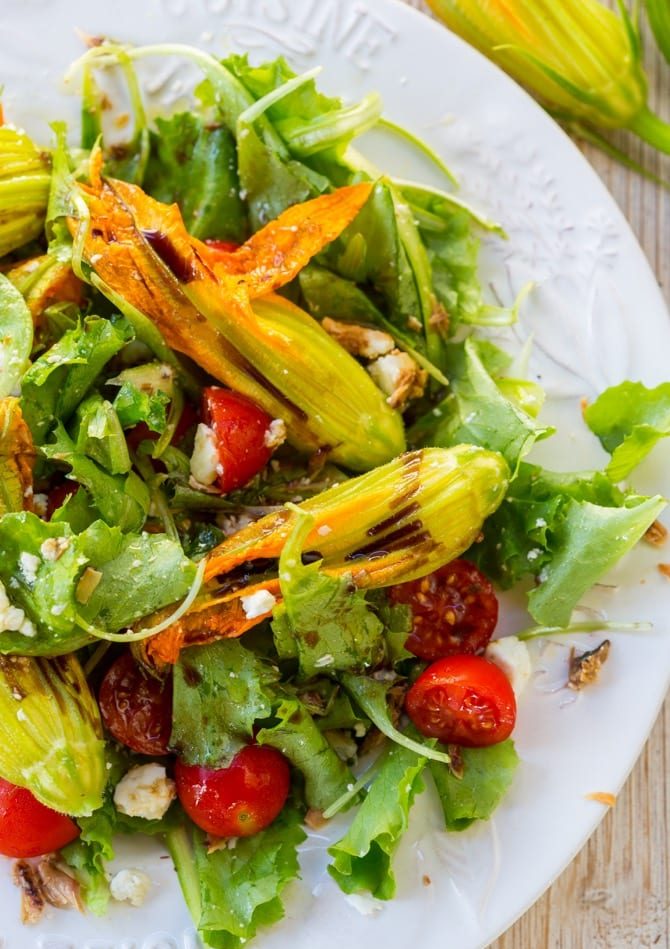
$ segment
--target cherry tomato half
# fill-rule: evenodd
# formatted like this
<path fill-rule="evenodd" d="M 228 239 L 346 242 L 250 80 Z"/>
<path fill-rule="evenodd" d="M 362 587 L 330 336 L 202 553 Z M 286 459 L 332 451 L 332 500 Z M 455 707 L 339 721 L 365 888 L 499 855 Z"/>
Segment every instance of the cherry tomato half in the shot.
<path fill-rule="evenodd" d="M 116 740 L 140 754 L 153 755 L 167 755 L 172 723 L 172 686 L 169 680 L 163 683 L 146 675 L 128 650 L 114 662 L 105 675 L 99 691 L 99 702 L 102 718 L 107 729 Z"/>
<path fill-rule="evenodd" d="M 47 807 L 41 803 L 27 790 L 0 779 L 0 854 L 15 858 L 30 858 L 59 850 L 77 838 L 80 832 L 78 827 L 70 818 Z"/>
<path fill-rule="evenodd" d="M 454 654 L 475 653 L 484 649 L 493 634 L 498 618 L 498 602 L 490 581 L 470 562 L 458 559 L 423 578 L 392 587 L 389 592 L 392 602 L 411 605 L 413 619 L 413 628 L 406 642 L 406 648 L 420 658 L 430 661 Z"/>
<path fill-rule="evenodd" d="M 198 766 L 189 766 L 178 760 L 175 769 L 175 779 L 180 802 L 194 823 L 215 837 L 244 837 L 253 835 L 271 824 L 281 811 L 288 795 L 290 783 L 290 771 L 288 763 L 280 752 L 268 746 L 248 745 L 237 754 L 228 767 L 214 770 Z"/>
<path fill-rule="evenodd" d="M 215 433 L 222 472 L 218 477 L 218 486 L 224 494 L 244 485 L 269 462 L 273 448 L 266 445 L 266 434 L 273 419 L 251 400 L 236 392 L 218 387 L 209 387 L 203 390 L 203 420 Z"/>
<path fill-rule="evenodd" d="M 419 731 L 444 743 L 454 743 L 469 747 L 488 746 L 505 740 L 512 732 L 516 718 L 516 700 L 511 684 L 500 668 L 482 657 L 467 655 L 458 655 L 440 659 L 428 667 L 408 690 L 405 700 L 405 710 Z"/>

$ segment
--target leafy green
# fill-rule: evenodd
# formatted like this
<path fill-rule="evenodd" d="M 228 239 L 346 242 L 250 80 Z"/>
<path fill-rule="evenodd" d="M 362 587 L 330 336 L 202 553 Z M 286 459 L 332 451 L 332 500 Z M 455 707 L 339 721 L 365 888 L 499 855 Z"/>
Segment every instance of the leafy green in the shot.
<path fill-rule="evenodd" d="M 186 763 L 218 767 L 225 766 L 244 743 L 251 739 L 255 721 L 270 718 L 274 699 L 274 686 L 278 679 L 278 671 L 260 659 L 237 640 L 230 639 L 182 651 L 174 670 L 173 722 L 171 747 Z"/>
<path fill-rule="evenodd" d="M 343 686 L 353 700 L 380 731 L 395 743 L 407 750 L 444 763 L 449 763 L 449 756 L 444 752 L 430 748 L 416 741 L 411 737 L 395 728 L 390 717 L 387 700 L 388 684 L 366 676 L 356 676 L 345 672 L 340 678 Z"/>
<path fill-rule="evenodd" d="M 6 514 L 0 521 L 0 577 L 12 602 L 23 610 L 36 627 L 36 635 L 31 639 L 17 632 L 0 632 L 0 652 L 33 655 L 57 655 L 77 649 L 89 641 L 89 634 L 78 624 L 80 620 L 115 633 L 142 617 L 185 596 L 194 581 L 196 567 L 184 555 L 179 545 L 161 535 L 128 536 L 98 520 L 77 536 L 66 523 L 45 522 L 31 513 Z M 83 603 L 79 581 L 88 567 L 98 574 L 97 585 Z"/>
<path fill-rule="evenodd" d="M 548 436 L 554 430 L 538 425 L 533 418 L 504 396 L 484 365 L 475 342 L 469 338 L 464 343 L 448 344 L 446 370 L 450 383 L 450 391 L 445 399 L 415 424 L 411 434 L 413 441 L 418 444 L 447 447 L 466 442 L 500 452 L 514 471 L 523 457 L 537 440 Z"/>
<path fill-rule="evenodd" d="M 374 778 L 367 795 L 345 836 L 327 850 L 333 859 L 327 870 L 345 893 L 368 892 L 380 899 L 386 900 L 394 897 L 396 886 L 391 861 L 401 837 L 407 828 L 409 812 L 415 797 L 424 788 L 421 775 L 427 759 L 408 749 L 395 745 L 385 753 L 385 757 Z"/>
<path fill-rule="evenodd" d="M 155 835 L 163 834 L 178 826 L 183 818 L 178 808 L 172 807 L 161 820 L 149 820 L 125 815 L 117 810 L 113 802 L 114 788 L 132 762 L 128 756 L 108 746 L 108 782 L 103 805 L 90 816 L 77 820 L 81 833 L 79 838 L 61 851 L 61 856 L 73 871 L 82 888 L 83 899 L 87 909 L 97 916 L 104 916 L 109 908 L 110 894 L 106 864 L 115 857 L 114 838 L 117 834 L 132 835 L 136 834 Z"/>
<path fill-rule="evenodd" d="M 564 626 L 570 621 L 570 613 L 584 593 L 635 544 L 663 508 L 666 502 L 658 496 L 649 498 L 622 492 L 603 473 L 555 473 L 523 462 L 516 479 L 512 481 L 505 502 L 485 524 L 483 540 L 472 547 L 469 554 L 486 573 L 505 587 L 512 586 L 525 576 L 536 576 L 541 582 L 529 592 L 528 603 L 531 614 L 540 625 Z"/>
<path fill-rule="evenodd" d="M 124 531 L 136 531 L 141 529 L 148 514 L 151 498 L 147 487 L 133 470 L 124 475 L 111 475 L 90 458 L 79 451 L 60 422 L 55 431 L 55 439 L 48 445 L 42 446 L 42 452 L 48 458 L 68 465 L 71 469 L 69 477 L 83 486 L 90 496 L 92 503 L 106 522 L 111 526 L 117 526 Z"/>
<path fill-rule="evenodd" d="M 98 393 L 92 393 L 79 404 L 75 413 L 76 436 L 75 441 L 75 451 L 86 455 L 112 474 L 127 474 L 131 468 L 131 460 L 120 420 L 113 406 Z"/>
<path fill-rule="evenodd" d="M 351 772 L 335 753 L 304 706 L 298 699 L 286 698 L 273 711 L 274 723 L 261 729 L 256 736 L 257 743 L 273 746 L 283 753 L 303 775 L 305 784 L 304 791 L 307 804 L 311 807 L 323 810 L 344 793 L 353 780 Z"/>
<path fill-rule="evenodd" d="M 0 399 L 19 392 L 21 378 L 28 366 L 33 342 L 33 323 L 31 314 L 22 295 L 4 274 L 0 274 Z"/>
<path fill-rule="evenodd" d="M 242 242 L 247 235 L 244 207 L 241 200 L 237 169 L 237 155 L 235 141 L 230 131 L 223 126 L 213 126 L 195 113 L 179 113 L 167 119 L 156 118 L 156 132 L 151 132 L 151 151 L 146 171 L 144 189 L 159 201 L 168 204 L 175 202 L 179 205 L 187 231 L 198 239 L 213 238 Z"/>
<path fill-rule="evenodd" d="M 430 770 L 436 786 L 444 814 L 446 829 L 450 831 L 459 831 L 468 827 L 476 820 L 487 820 L 496 809 L 512 783 L 519 761 L 512 739 L 488 747 L 459 749 L 463 772 L 458 778 L 450 767 L 436 762 L 430 762 Z"/>
<path fill-rule="evenodd" d="M 47 434 L 59 421 L 66 422 L 81 401 L 94 385 L 103 367 L 134 335 L 130 325 L 123 317 L 112 321 L 89 315 L 75 330 L 68 331 L 46 352 L 37 359 L 22 379 L 22 409 L 37 444 L 43 444 Z"/>
<path fill-rule="evenodd" d="M 171 393 L 153 385 L 148 385 L 138 371 L 149 367 L 135 367 L 122 373 L 115 379 L 108 382 L 112 384 L 119 384 L 120 388 L 114 399 L 113 406 L 118 415 L 121 425 L 125 429 L 130 428 L 142 422 L 146 424 L 151 431 L 161 433 L 165 430 L 167 422 L 166 408 L 170 401 Z M 156 367 L 162 364 L 149 364 Z"/>
<path fill-rule="evenodd" d="M 253 937 L 259 927 L 270 925 L 283 917 L 284 911 L 281 894 L 288 883 L 299 875 L 297 848 L 306 836 L 300 823 L 301 815 L 296 806 L 289 802 L 275 821 L 266 829 L 250 837 L 238 838 L 233 848 L 225 847 L 208 854 L 205 836 L 199 829 L 184 825 L 167 833 L 166 841 L 174 862 L 186 901 L 200 935 L 206 945 L 220 949 L 236 949 Z"/>
<path fill-rule="evenodd" d="M 660 439 L 670 436 L 670 383 L 665 383 L 651 390 L 641 383 L 627 381 L 604 391 L 584 412 L 585 421 L 600 440 L 603 446 L 612 456 L 606 470 L 611 479 L 617 482 L 627 477 Z"/>
<path fill-rule="evenodd" d="M 297 657 L 301 675 L 308 678 L 316 674 L 365 668 L 378 663 L 384 656 L 383 624 L 367 602 L 364 591 L 352 590 L 347 578 L 331 578 L 320 571 L 320 562 L 303 566 L 301 559 L 304 542 L 311 529 L 312 520 L 301 512 L 301 516 L 282 550 L 279 567 L 283 604 L 275 610 L 272 626 L 279 658 Z"/>

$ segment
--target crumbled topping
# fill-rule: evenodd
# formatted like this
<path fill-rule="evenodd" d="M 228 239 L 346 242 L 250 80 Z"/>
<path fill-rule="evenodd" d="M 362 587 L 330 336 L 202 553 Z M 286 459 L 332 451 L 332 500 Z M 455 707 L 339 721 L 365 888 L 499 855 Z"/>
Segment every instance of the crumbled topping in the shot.
<path fill-rule="evenodd" d="M 569 661 L 569 671 L 568 686 L 576 691 L 596 682 L 601 669 L 609 654 L 611 644 L 609 640 L 605 640 L 596 647 L 579 655 L 575 654 L 574 647 L 571 651 Z"/>
<path fill-rule="evenodd" d="M 122 870 L 115 874 L 110 881 L 110 890 L 112 898 L 119 902 L 128 902 L 135 907 L 141 906 L 145 901 L 150 891 L 152 884 L 150 877 L 144 872 L 138 869 L 132 868 Z"/>
<path fill-rule="evenodd" d="M 25 552 L 21 552 L 19 559 L 19 567 L 22 575 L 27 584 L 33 586 L 37 578 L 37 571 L 40 565 L 40 559 L 36 555 Z"/>
<path fill-rule="evenodd" d="M 285 442 L 287 435 L 286 423 L 281 419 L 274 419 L 264 434 L 264 443 L 265 447 L 274 450 L 280 446 Z"/>
<path fill-rule="evenodd" d="M 57 864 L 53 856 L 49 856 L 36 863 L 20 860 L 16 861 L 13 867 L 13 882 L 22 890 L 21 905 L 21 918 L 23 923 L 28 924 L 38 923 L 48 905 L 61 909 L 74 908 L 83 912 L 79 883 L 68 873 Z"/>
<path fill-rule="evenodd" d="M 193 453 L 190 462 L 190 470 L 193 477 L 198 484 L 208 486 L 213 484 L 222 472 L 219 472 L 220 462 L 216 437 L 214 431 L 204 423 L 200 423 L 196 430 Z"/>
<path fill-rule="evenodd" d="M 50 561 L 57 561 L 68 548 L 70 545 L 70 539 L 66 537 L 58 537 L 56 538 L 49 538 L 42 543 L 40 551 L 45 560 Z"/>
<path fill-rule="evenodd" d="M 272 610 L 276 603 L 276 599 L 272 593 L 265 589 L 261 589 L 247 596 L 241 596 L 241 604 L 247 619 L 254 619 L 264 615 Z"/>
<path fill-rule="evenodd" d="M 86 604 L 102 579 L 103 573 L 91 567 L 87 567 L 84 571 L 78 582 L 75 593 L 76 600 L 81 604 Z"/>
<path fill-rule="evenodd" d="M 595 791 L 597 792 L 592 792 L 585 795 L 588 800 L 592 800 L 610 807 L 615 806 L 617 798 L 615 794 L 609 792 Z"/>
<path fill-rule="evenodd" d="M 408 354 L 396 349 L 390 353 L 377 359 L 366 368 L 377 385 L 387 397 L 387 403 L 393 408 L 402 408 L 408 400 L 419 397 L 423 394 L 428 377 L 426 371 L 420 368 L 417 364 Z"/>
<path fill-rule="evenodd" d="M 525 643 L 514 636 L 505 636 L 489 643 L 484 654 L 485 658 L 497 665 L 505 674 L 509 680 L 517 698 L 521 695 L 530 679 L 532 670 L 529 650 Z"/>
<path fill-rule="evenodd" d="M 375 359 L 391 352 L 394 348 L 394 341 L 391 335 L 382 331 L 339 321 L 327 317 L 322 320 L 323 329 L 342 346 L 350 354 L 368 359 Z"/>
<path fill-rule="evenodd" d="M 129 816 L 139 817 L 149 820 L 157 820 L 163 817 L 176 797 L 176 787 L 174 782 L 167 777 L 165 767 L 154 763 L 133 767 L 128 771 L 117 785 L 114 792 L 114 804 L 120 812 Z"/>
<path fill-rule="evenodd" d="M 660 573 L 670 579 L 670 563 L 658 563 L 657 567 Z"/>

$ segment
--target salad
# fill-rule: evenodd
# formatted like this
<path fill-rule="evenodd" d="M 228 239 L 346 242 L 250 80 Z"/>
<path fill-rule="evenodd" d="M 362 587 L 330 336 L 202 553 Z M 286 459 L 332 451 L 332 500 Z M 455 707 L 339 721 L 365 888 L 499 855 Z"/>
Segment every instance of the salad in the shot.
<path fill-rule="evenodd" d="M 540 419 L 544 393 L 523 366 L 491 341 L 492 330 L 515 322 L 520 300 L 506 308 L 486 302 L 476 273 L 481 232 L 506 239 L 500 228 L 460 200 L 448 167 L 427 145 L 383 118 L 377 94 L 351 106 L 317 91 L 314 72 L 296 76 L 283 58 L 257 66 L 237 54 L 221 61 L 191 46 L 128 47 L 96 39 L 69 72 L 82 94 L 81 142 L 72 148 L 64 123 L 53 122 L 53 141 L 44 148 L 7 121 L 0 130 L 0 853 L 12 859 L 24 922 L 37 921 L 47 905 L 106 914 L 113 900 L 142 905 L 152 885 L 141 867 L 108 872 L 118 834 L 154 835 L 169 852 L 203 943 L 234 949 L 283 916 L 282 891 L 300 873 L 298 849 L 308 833 L 346 810 L 351 823 L 327 852 L 328 872 L 348 898 L 390 900 L 397 890 L 392 861 L 416 796 L 433 783 L 449 833 L 490 817 L 514 781 L 516 707 L 532 670 L 526 640 L 563 631 L 623 625 L 571 622 L 582 595 L 643 537 L 658 539 L 664 498 L 640 496 L 628 482 L 637 465 L 670 429 L 670 387 L 623 381 L 584 407 L 584 420 L 611 457 L 604 471 L 552 472 L 527 459 L 535 443 L 554 434 Z M 445 177 L 443 190 L 387 176 L 355 150 L 353 139 L 375 126 L 423 151 Z M 166 114 L 152 103 L 137 78 L 138 61 L 178 55 L 200 69 L 192 103 Z M 498 588 L 523 588 L 533 625 L 497 641 Z M 593 681 L 611 646 L 606 641 L 565 668 L 573 689 Z M 110 73 L 126 85 L 121 104 L 109 92 Z"/>

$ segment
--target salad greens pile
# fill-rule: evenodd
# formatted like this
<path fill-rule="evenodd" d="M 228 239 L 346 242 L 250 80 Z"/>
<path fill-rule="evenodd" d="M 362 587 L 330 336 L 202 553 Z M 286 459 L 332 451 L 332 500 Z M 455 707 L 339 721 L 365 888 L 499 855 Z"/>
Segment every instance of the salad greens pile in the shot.
<path fill-rule="evenodd" d="M 373 167 L 352 145 L 357 136 L 378 124 L 390 135 L 407 134 L 381 119 L 381 101 L 374 93 L 352 106 L 318 92 L 313 73 L 296 76 L 283 58 L 257 66 L 238 54 L 221 61 L 187 46 L 125 48 L 103 42 L 75 64 L 83 95 L 81 146 L 69 150 L 61 123 L 50 149 L 41 149 L 9 125 L 0 129 L 0 728 L 14 760 L 0 750 L 0 776 L 30 789 L 43 803 L 76 817 L 81 834 L 62 852 L 92 913 L 104 914 L 111 900 L 107 869 L 117 834 L 153 834 L 166 842 L 199 932 L 207 945 L 234 949 L 283 915 L 283 888 L 298 875 L 304 827 L 351 808 L 350 829 L 328 849 L 328 872 L 342 890 L 388 900 L 397 891 L 392 861 L 416 797 L 432 782 L 449 832 L 489 818 L 511 785 L 518 760 L 512 739 L 486 748 L 446 748 L 408 725 L 401 713 L 404 692 L 426 665 L 404 648 L 412 623 L 411 607 L 391 601 L 386 590 L 464 555 L 504 589 L 526 581 L 528 612 L 541 626 L 566 627 L 583 594 L 642 537 L 664 506 L 663 498 L 639 496 L 626 481 L 656 442 L 670 434 L 670 383 L 652 389 L 631 381 L 605 391 L 584 413 L 584 421 L 612 457 L 604 471 L 553 472 L 525 460 L 535 443 L 554 434 L 538 417 L 545 396 L 537 383 L 515 376 L 511 357 L 490 341 L 486 329 L 513 323 L 518 311 L 486 302 L 477 273 L 481 233 L 504 234 L 456 196 L 445 171 L 445 190 L 392 178 Z M 291 795 L 280 816 L 264 829 L 227 847 L 194 825 L 177 801 L 157 820 L 130 815 L 115 805 L 115 789 L 125 774 L 148 759 L 121 747 L 103 730 L 95 697 L 106 668 L 129 645 L 142 668 L 172 689 L 170 751 L 188 765 L 223 768 L 250 742 L 279 750 L 291 765 Z M 199 396 L 214 382 L 248 395 L 283 427 L 271 461 L 250 482 L 226 491 L 197 479 Z M 137 60 L 165 55 L 184 56 L 202 69 L 190 107 L 150 118 L 133 66 Z M 41 700 L 81 729 L 56 759 L 49 756 L 55 730 L 40 731 Z M 128 87 L 129 114 L 113 112 L 98 79 L 110 68 L 120 69 Z M 26 715 L 11 714 L 17 657 L 37 685 Z M 73 783 L 57 790 L 33 775 L 67 766 Z M 248 606 L 260 592 L 267 598 L 259 613 Z"/>

